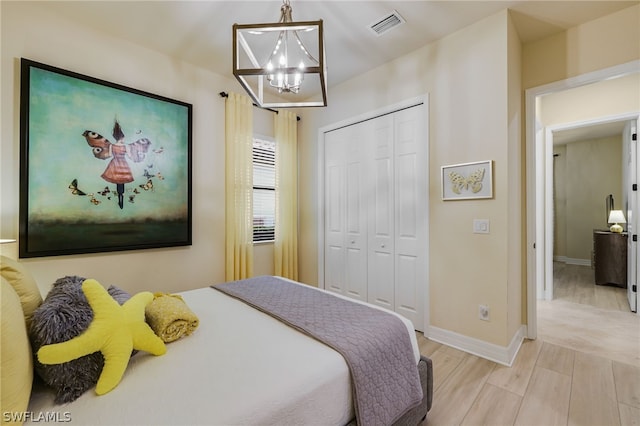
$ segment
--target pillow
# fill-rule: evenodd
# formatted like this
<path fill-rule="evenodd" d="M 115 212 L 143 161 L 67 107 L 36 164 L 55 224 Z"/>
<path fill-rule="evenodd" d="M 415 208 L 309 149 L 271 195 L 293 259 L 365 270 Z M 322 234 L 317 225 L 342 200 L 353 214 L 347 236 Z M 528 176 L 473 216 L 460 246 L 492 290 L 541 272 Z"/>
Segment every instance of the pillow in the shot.
<path fill-rule="evenodd" d="M 78 276 L 67 276 L 57 280 L 39 308 L 34 312 L 30 329 L 30 337 L 34 353 L 45 345 L 67 341 L 79 335 L 86 330 L 93 319 L 93 312 L 82 290 L 82 283 L 86 279 Z M 55 402 L 59 404 L 73 401 L 96 384 L 104 365 L 104 358 L 100 352 L 95 352 L 62 364 L 44 365 L 35 359 L 35 370 L 45 383 L 52 387 L 56 392 Z M 120 305 L 130 298 L 130 294 L 112 285 L 107 291 Z"/>
<path fill-rule="evenodd" d="M 33 366 L 29 341 L 20 298 L 11 285 L 4 277 L 0 277 L 1 285 L 1 338 L 0 369 L 1 375 L 0 380 L 1 410 L 4 418 L 4 413 L 24 413 L 27 409 L 31 391 L 33 376 Z"/>
<path fill-rule="evenodd" d="M 100 350 L 104 358 L 104 366 L 96 384 L 96 394 L 101 395 L 107 393 L 118 385 L 126 369 L 133 349 L 143 350 L 156 355 L 161 355 L 167 352 L 164 343 L 153 331 L 145 321 L 145 307 L 153 298 L 153 294 L 149 292 L 141 292 L 132 297 L 122 305 L 118 304 L 96 280 L 89 279 L 82 282 L 82 290 L 93 312 L 93 318 L 87 329 L 79 335 L 67 341 L 42 346 L 37 352 L 38 361 L 43 364 L 63 364 Z"/>
<path fill-rule="evenodd" d="M 15 260 L 0 255 L 0 275 L 6 279 L 13 287 L 20 299 L 25 318 L 27 329 L 29 328 L 32 315 L 35 310 L 42 302 L 42 298 L 36 282 L 27 269 L 20 263 Z"/>

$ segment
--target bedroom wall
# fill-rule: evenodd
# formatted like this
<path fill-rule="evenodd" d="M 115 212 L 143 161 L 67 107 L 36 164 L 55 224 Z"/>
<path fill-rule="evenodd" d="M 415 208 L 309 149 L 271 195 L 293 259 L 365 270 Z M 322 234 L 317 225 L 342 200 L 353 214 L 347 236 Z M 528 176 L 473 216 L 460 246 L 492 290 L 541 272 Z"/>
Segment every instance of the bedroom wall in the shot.
<path fill-rule="evenodd" d="M 188 247 L 27 259 L 23 259 L 45 292 L 56 278 L 66 275 L 78 275 L 96 278 L 104 284 L 116 284 L 131 292 L 144 290 L 159 291 L 178 291 L 210 285 L 224 281 L 224 100 L 217 94 L 221 91 L 241 91 L 236 82 L 127 42 L 92 31 L 90 24 L 82 26 L 27 3 L 15 2 L 1 2 L 1 105 L 0 212 L 0 231 L 3 238 L 18 238 L 19 163 L 19 58 L 23 57 L 193 104 L 193 245 Z"/>
<path fill-rule="evenodd" d="M 596 118 L 623 114 L 640 111 L 640 69 L 638 73 L 583 86 L 568 90 L 543 96 L 540 102 L 541 106 L 540 120 L 542 125 L 547 127 L 561 124 L 591 120 Z"/>
<path fill-rule="evenodd" d="M 525 171 L 523 106 L 516 108 L 513 98 L 506 104 L 504 87 L 484 98 L 475 96 L 484 89 L 494 91 L 499 82 L 507 81 L 505 73 L 508 61 L 509 93 L 513 97 L 514 70 L 521 70 L 520 94 L 526 89 L 607 67 L 640 59 L 640 6 L 634 6 L 541 40 L 514 47 L 513 27 L 507 29 L 509 48 L 508 58 L 496 57 L 496 36 L 504 42 L 505 23 L 495 16 L 464 29 L 453 35 L 396 60 L 331 90 L 328 108 L 307 114 L 300 137 L 300 187 L 305 188 L 300 195 L 300 250 L 305 254 L 300 261 L 301 280 L 317 284 L 318 271 L 317 146 L 317 128 L 427 92 L 431 95 L 430 140 L 430 228 L 432 232 L 430 240 L 430 298 L 432 306 L 431 323 L 474 338 L 503 345 L 519 324 L 526 324 L 526 229 Z M 503 252 L 477 248 L 478 235 L 470 235 L 469 223 L 475 215 L 488 217 L 483 203 L 469 202 L 467 213 L 462 213 L 440 202 L 438 169 L 441 165 L 455 163 L 463 157 L 476 159 L 486 148 L 490 158 L 496 150 L 502 152 L 516 140 L 520 143 L 518 155 L 512 148 L 505 164 L 497 163 L 497 179 L 517 178 L 521 196 L 511 199 L 503 207 L 492 202 L 496 212 L 502 208 L 506 211 L 491 216 L 492 223 L 503 223 L 506 214 L 511 218 L 509 229 L 519 224 L 521 229 L 503 237 L 503 249 L 509 245 L 510 258 Z M 485 327 L 476 320 L 476 304 L 488 299 L 497 301 L 499 327 Z M 520 267 L 520 275 L 513 270 L 505 271 L 505 257 Z M 495 138 L 493 132 L 509 129 L 508 143 L 504 138 Z M 496 280 L 484 274 L 484 268 L 491 268 L 501 277 Z M 473 270 L 479 258 L 482 263 L 479 274 L 464 272 Z M 513 56 L 518 53 L 521 60 L 518 66 L 513 65 Z M 444 226 L 453 226 L 453 232 L 439 232 Z M 491 61 L 497 69 L 488 69 Z M 500 238 L 493 234 L 491 242 Z"/>
<path fill-rule="evenodd" d="M 300 187 L 305 189 L 301 194 L 301 246 L 305 255 L 301 260 L 301 277 L 304 282 L 318 283 L 318 253 L 317 128 L 427 93 L 430 97 L 429 138 L 429 156 L 430 300 L 430 323 L 432 327 L 503 346 L 508 344 L 512 336 L 510 332 L 520 325 L 520 257 L 508 255 L 510 250 L 519 253 L 520 223 L 519 174 L 519 63 L 510 63 L 512 72 L 508 72 L 508 39 L 515 35 L 509 28 L 509 15 L 503 11 L 401 58 L 386 64 L 358 78 L 331 89 L 328 108 L 305 113 L 300 144 Z M 494 160 L 494 199 L 445 202 L 440 199 L 440 166 L 480 160 Z M 472 234 L 473 218 L 482 218 L 491 220 L 491 233 L 487 235 Z M 491 322 L 478 320 L 479 303 L 488 304 L 491 310 Z M 514 307 L 508 307 L 508 288 L 513 284 L 517 302 Z M 509 94 L 515 80 L 517 88 L 511 99 Z M 515 326 L 510 326 L 509 315 L 515 316 Z M 509 164 L 512 160 L 517 163 L 513 168 Z M 518 51 L 519 46 L 509 48 Z"/>
<path fill-rule="evenodd" d="M 523 89 L 535 87 L 573 77 L 590 72 L 640 59 L 640 5 L 636 5 L 591 21 L 544 39 L 523 45 Z"/>
<path fill-rule="evenodd" d="M 508 78 L 508 102 L 507 106 L 508 116 L 508 175 L 510 180 L 509 189 L 508 218 L 508 248 L 507 307 L 507 328 L 506 339 L 512 338 L 522 326 L 523 296 L 523 288 L 522 284 L 526 276 L 526 258 L 517 248 L 522 246 L 525 237 L 523 232 L 524 221 L 522 213 L 525 206 L 526 182 L 524 176 L 524 164 L 523 145 L 521 136 L 523 99 L 522 92 L 522 44 L 512 19 L 507 19 L 507 56 Z"/>

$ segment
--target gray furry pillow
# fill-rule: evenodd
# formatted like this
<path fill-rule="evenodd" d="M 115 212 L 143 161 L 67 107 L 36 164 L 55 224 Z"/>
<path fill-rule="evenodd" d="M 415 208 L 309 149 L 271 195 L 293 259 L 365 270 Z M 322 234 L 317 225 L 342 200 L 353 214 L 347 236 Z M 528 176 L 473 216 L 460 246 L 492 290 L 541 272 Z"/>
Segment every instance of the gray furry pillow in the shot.
<path fill-rule="evenodd" d="M 104 364 L 104 358 L 99 351 L 62 364 L 46 365 L 40 363 L 36 355 L 41 346 L 67 341 L 77 336 L 87 329 L 93 318 L 93 312 L 82 290 L 81 286 L 85 278 L 74 276 L 67 276 L 57 280 L 41 305 L 34 313 L 30 329 L 30 338 L 34 355 L 34 364 L 35 370 L 45 383 L 52 387 L 56 392 L 55 402 L 59 404 L 73 401 L 86 391 L 96 385 Z M 108 293 L 121 305 L 131 297 L 128 293 L 114 286 L 109 286 Z"/>

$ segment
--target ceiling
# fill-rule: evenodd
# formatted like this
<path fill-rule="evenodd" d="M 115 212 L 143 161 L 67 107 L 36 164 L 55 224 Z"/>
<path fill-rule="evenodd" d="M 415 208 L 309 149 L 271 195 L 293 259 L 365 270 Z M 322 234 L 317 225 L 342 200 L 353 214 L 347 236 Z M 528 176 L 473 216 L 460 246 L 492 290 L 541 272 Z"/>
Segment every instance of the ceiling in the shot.
<path fill-rule="evenodd" d="M 605 138 L 613 136 L 619 136 L 621 141 L 624 128 L 628 120 L 621 120 L 612 122 L 587 125 L 571 129 L 556 131 L 553 134 L 553 142 L 554 146 L 567 144 L 574 142 Z"/>
<path fill-rule="evenodd" d="M 293 20 L 299 21 L 323 19 L 328 71 L 328 85 L 332 86 L 403 55 L 506 8 L 510 9 L 518 34 L 523 42 L 538 40 L 566 29 L 639 3 L 639 1 L 505 1 L 429 1 L 419 0 L 407 1 L 291 0 Z M 232 78 L 231 27 L 233 23 L 248 24 L 279 21 L 281 0 L 243 1 L 86 1 L 48 1 L 34 2 L 65 18 L 209 70 Z M 367 27 L 395 9 L 407 22 L 380 36 L 376 35 Z"/>

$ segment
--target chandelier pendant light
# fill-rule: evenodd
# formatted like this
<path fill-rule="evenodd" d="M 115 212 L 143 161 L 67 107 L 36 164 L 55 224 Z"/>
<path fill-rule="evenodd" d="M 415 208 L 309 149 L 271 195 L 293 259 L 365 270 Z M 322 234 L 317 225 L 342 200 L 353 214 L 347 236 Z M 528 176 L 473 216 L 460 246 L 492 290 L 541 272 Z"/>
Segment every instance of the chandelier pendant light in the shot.
<path fill-rule="evenodd" d="M 251 97 L 256 104 L 262 107 L 297 107 L 326 106 L 327 82 L 322 20 L 315 21 L 293 22 L 290 0 L 283 0 L 279 22 L 259 24 L 233 24 L 233 74 Z"/>

